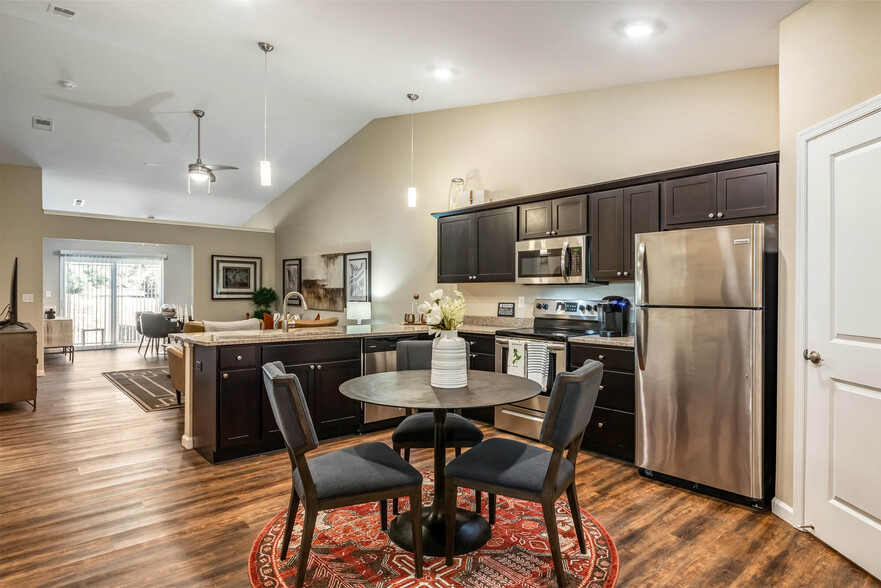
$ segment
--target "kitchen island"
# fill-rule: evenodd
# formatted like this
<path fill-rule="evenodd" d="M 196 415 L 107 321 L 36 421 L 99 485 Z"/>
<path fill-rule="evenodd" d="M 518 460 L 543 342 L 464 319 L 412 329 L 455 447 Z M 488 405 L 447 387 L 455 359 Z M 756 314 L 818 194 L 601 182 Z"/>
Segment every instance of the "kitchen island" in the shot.
<path fill-rule="evenodd" d="M 297 375 L 303 389 L 319 438 L 324 439 L 356 433 L 361 425 L 361 404 L 339 394 L 339 385 L 363 374 L 363 338 L 412 334 L 427 334 L 428 325 L 373 324 L 288 330 L 230 331 L 207 333 L 173 334 L 171 338 L 184 345 L 186 373 L 184 447 L 196 449 L 211 464 L 279 449 L 284 446 L 263 386 L 261 367 L 267 362 L 282 361 L 286 371 Z M 464 337 L 487 337 L 491 349 L 491 337 L 498 326 L 464 325 L 459 331 Z"/>

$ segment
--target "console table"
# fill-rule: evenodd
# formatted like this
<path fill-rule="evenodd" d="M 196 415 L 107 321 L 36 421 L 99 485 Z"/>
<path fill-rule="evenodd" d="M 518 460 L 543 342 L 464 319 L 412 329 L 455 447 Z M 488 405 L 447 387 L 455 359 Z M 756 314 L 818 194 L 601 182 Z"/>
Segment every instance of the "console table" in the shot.
<path fill-rule="evenodd" d="M 29 323 L 7 325 L 0 329 L 0 403 L 6 403 L 24 401 L 29 402 L 36 410 L 37 380 L 37 332 Z"/>

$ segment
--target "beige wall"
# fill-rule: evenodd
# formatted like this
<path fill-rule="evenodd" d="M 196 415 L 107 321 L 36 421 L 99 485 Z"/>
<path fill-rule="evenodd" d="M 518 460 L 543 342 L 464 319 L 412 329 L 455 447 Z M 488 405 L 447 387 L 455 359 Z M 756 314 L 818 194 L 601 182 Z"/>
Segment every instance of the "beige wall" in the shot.
<path fill-rule="evenodd" d="M 9 295 L 6 283 L 10 276 L 12 260 L 18 256 L 20 270 L 19 293 L 34 293 L 34 303 L 20 303 L 22 320 L 33 324 L 42 334 L 42 291 L 43 237 L 188 245 L 193 247 L 193 301 L 196 317 L 217 320 L 231 320 L 241 318 L 253 308 L 250 300 L 211 300 L 211 254 L 262 256 L 264 285 L 273 287 L 275 283 L 274 235 L 270 232 L 186 226 L 158 223 L 44 214 L 42 210 L 41 174 L 40 168 L 3 165 L 0 169 L 0 284 L 0 306 L 4 306 Z M 174 275 L 166 275 L 166 280 L 174 280 Z"/>
<path fill-rule="evenodd" d="M 778 150 L 777 67 L 763 68 L 417 114 L 415 121 L 415 183 L 419 192 L 418 208 L 406 208 L 406 190 L 409 180 L 409 115 L 374 120 L 249 221 L 250 226 L 276 226 L 276 259 L 345 251 L 372 250 L 374 315 L 378 321 L 400 320 L 402 312 L 409 311 L 412 293 L 427 294 L 436 281 L 436 222 L 429 213 L 448 209 L 449 178 L 468 175 L 470 186 L 487 188 L 497 200 L 684 166 Z M 495 314 L 497 301 L 515 301 L 521 294 L 529 302 L 537 296 L 553 295 L 554 290 L 510 285 L 462 284 L 471 314 Z M 632 286 L 557 289 L 558 296 L 601 297 L 609 293 L 632 294 Z M 529 307 L 517 311 L 530 317 Z"/>
<path fill-rule="evenodd" d="M 794 349 L 795 267 L 796 157 L 796 133 L 881 93 L 881 2 L 812 2 L 784 20 L 780 26 L 780 145 L 781 157 L 780 190 L 780 305 L 778 434 L 777 497 L 791 506 L 793 494 L 792 478 L 794 370 L 796 361 L 800 362 L 801 349 Z"/>

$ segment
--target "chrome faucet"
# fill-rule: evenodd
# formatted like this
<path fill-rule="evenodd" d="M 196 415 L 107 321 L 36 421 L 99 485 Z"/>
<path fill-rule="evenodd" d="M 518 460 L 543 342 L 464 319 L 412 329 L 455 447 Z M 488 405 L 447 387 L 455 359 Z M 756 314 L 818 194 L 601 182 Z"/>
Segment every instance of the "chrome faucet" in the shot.
<path fill-rule="evenodd" d="M 304 312 L 308 310 L 308 307 L 306 303 L 305 298 L 302 294 L 296 291 L 292 291 L 284 296 L 282 307 L 282 326 L 283 332 L 288 332 L 289 328 L 288 323 L 288 319 L 287 306 L 289 298 L 293 296 L 297 296 L 301 299 L 303 307 Z"/>

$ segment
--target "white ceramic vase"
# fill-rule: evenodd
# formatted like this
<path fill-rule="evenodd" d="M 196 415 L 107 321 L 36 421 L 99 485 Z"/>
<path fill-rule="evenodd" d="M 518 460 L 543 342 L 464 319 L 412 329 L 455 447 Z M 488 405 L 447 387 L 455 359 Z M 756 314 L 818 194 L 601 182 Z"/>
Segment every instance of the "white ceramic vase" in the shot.
<path fill-rule="evenodd" d="M 432 387 L 439 388 L 461 388 L 467 386 L 467 365 L 466 344 L 465 340 L 459 337 L 456 330 L 441 331 L 439 336 L 434 339 L 432 345 L 431 378 L 430 382 Z"/>

